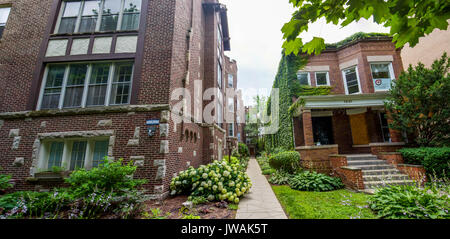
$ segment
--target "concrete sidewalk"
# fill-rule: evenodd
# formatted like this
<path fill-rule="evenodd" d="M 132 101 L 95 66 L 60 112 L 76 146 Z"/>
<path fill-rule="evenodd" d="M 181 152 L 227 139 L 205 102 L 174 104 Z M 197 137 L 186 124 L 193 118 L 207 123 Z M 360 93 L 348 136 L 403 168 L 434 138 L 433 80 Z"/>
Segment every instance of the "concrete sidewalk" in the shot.
<path fill-rule="evenodd" d="M 248 194 L 246 194 L 239 204 L 239 208 L 237 212 L 236 219 L 287 219 L 287 218 L 270 185 L 267 181 L 264 175 L 261 174 L 261 170 L 255 158 L 251 158 L 249 162 L 247 173 L 250 178 L 252 182 L 253 186 Z"/>

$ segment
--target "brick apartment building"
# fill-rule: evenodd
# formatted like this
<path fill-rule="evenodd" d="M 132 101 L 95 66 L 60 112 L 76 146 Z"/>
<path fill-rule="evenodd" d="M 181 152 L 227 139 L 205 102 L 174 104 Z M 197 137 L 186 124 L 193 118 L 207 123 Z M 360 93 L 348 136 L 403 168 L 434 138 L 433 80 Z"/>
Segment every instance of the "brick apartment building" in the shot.
<path fill-rule="evenodd" d="M 171 119 L 174 105 L 186 101 L 184 97 L 175 99 L 170 95 L 176 88 L 185 88 L 184 94 L 199 95 L 208 88 L 219 88 L 220 94 L 207 100 L 193 100 L 191 110 L 185 108 L 184 118 L 195 119 L 210 103 L 215 106 L 214 114 L 218 119 L 227 113 L 226 103 L 231 101 L 235 112 L 242 103 L 237 96 L 230 100 L 223 94 L 228 86 L 237 87 L 237 64 L 223 54 L 231 49 L 226 7 L 215 0 L 0 0 L 0 154 L 0 174 L 12 174 L 15 184 L 15 190 L 47 190 L 62 183 L 61 176 L 49 173 L 55 165 L 69 171 L 79 168 L 91 168 L 97 166 L 105 156 L 116 159 L 133 160 L 138 167 L 135 177 L 148 179 L 147 190 L 155 196 L 167 196 L 170 180 L 174 174 L 191 166 L 198 166 L 221 158 L 225 149 L 228 135 L 234 137 L 239 125 L 229 125 L 220 120 L 208 124 L 202 121 L 176 123 Z"/>
<path fill-rule="evenodd" d="M 319 55 L 310 56 L 306 67 L 298 72 L 298 79 L 301 84 L 313 86 L 332 86 L 331 94 L 324 96 L 308 96 L 302 97 L 306 104 L 298 109 L 293 120 L 294 124 L 294 135 L 296 148 L 300 153 L 304 162 L 309 161 L 311 167 L 317 168 L 329 172 L 331 166 L 329 156 L 339 154 L 347 155 L 356 154 L 368 154 L 379 155 L 379 151 L 392 152 L 405 144 L 400 133 L 389 128 L 385 112 L 384 102 L 392 81 L 398 77 L 403 70 L 401 55 L 401 49 L 396 49 L 391 37 L 372 37 L 351 42 L 339 48 L 329 48 Z"/>

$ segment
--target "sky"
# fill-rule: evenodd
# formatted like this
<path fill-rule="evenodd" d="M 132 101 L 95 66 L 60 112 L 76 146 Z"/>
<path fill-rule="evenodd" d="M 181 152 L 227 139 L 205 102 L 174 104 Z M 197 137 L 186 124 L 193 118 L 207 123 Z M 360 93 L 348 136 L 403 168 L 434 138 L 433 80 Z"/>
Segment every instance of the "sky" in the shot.
<path fill-rule="evenodd" d="M 245 105 L 253 105 L 253 97 L 257 95 L 269 95 L 278 68 L 278 64 L 281 58 L 282 44 L 283 42 L 281 29 L 290 19 L 295 10 L 289 2 L 289 0 L 220 0 L 220 2 L 226 5 L 228 10 L 228 17 L 231 41 L 231 51 L 225 53 L 238 62 L 238 88 L 242 89 L 244 101 Z M 357 32 L 389 32 L 389 29 L 364 19 L 357 23 L 353 23 L 343 28 L 332 24 L 328 24 L 322 19 L 310 25 L 308 32 L 301 35 L 303 42 L 307 42 L 315 36 L 324 38 L 326 43 L 332 43 L 340 41 Z"/>

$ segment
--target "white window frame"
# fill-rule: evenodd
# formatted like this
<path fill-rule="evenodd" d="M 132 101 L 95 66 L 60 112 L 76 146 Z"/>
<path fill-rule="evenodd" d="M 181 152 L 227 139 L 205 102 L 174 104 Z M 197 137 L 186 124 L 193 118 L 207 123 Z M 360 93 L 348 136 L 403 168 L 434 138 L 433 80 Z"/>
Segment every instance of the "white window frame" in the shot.
<path fill-rule="evenodd" d="M 396 79 L 395 76 L 395 75 L 392 62 L 369 62 L 370 70 L 372 81 L 377 80 L 373 78 L 372 65 L 373 64 L 388 64 L 389 71 L 390 75 L 391 82 L 392 82 Z M 376 90 L 374 89 L 375 92 L 386 92 L 390 90 Z"/>
<path fill-rule="evenodd" d="M 345 91 L 346 95 L 349 95 L 347 83 L 345 72 L 345 70 L 348 70 L 352 68 L 355 68 L 355 71 L 357 79 L 359 92 L 354 93 L 351 95 L 362 94 L 362 89 L 359 75 L 358 66 L 356 65 L 342 69 L 342 73 L 344 84 Z"/>
<path fill-rule="evenodd" d="M 228 74 L 228 79 L 227 86 L 231 88 L 234 88 L 234 78 L 233 74 Z M 231 86 L 230 83 L 230 79 L 231 81 Z"/>
<path fill-rule="evenodd" d="M 73 33 L 80 33 L 79 31 L 80 25 L 85 3 L 88 0 L 79 0 L 73 2 L 80 2 L 80 7 L 76 22 L 75 28 Z M 54 34 L 58 34 L 61 23 L 62 17 L 64 13 L 66 5 L 67 0 L 63 0 L 65 1 L 62 1 L 61 6 L 59 10 L 58 17 L 55 27 L 54 32 Z M 116 31 L 120 31 L 122 26 L 122 22 L 124 13 L 125 5 L 125 0 L 121 0 L 119 13 L 118 20 L 116 28 Z M 97 17 L 96 27 L 95 28 L 95 32 L 100 32 L 102 15 L 104 6 L 105 4 L 105 0 L 101 0 L 100 5 L 99 13 Z M 142 0 L 141 1 L 141 9 L 139 10 L 139 14 L 142 14 Z M 137 30 L 129 30 L 131 31 L 135 31 L 140 29 L 135 29 Z M 139 27 L 141 23 L 142 22 L 139 22 Z"/>
<path fill-rule="evenodd" d="M 44 93 L 46 84 L 48 79 L 49 69 L 51 65 L 66 65 L 66 66 L 58 107 L 50 110 L 63 109 L 81 108 L 100 107 L 98 106 L 87 106 L 87 102 L 89 86 L 89 82 L 91 78 L 92 68 L 93 64 L 102 63 L 106 63 L 110 64 L 110 68 L 105 99 L 105 104 L 99 106 L 126 105 L 130 104 L 133 84 L 134 72 L 135 64 L 131 61 L 106 61 L 94 62 L 90 62 L 80 62 L 62 63 L 48 64 L 45 69 L 40 91 L 37 107 L 37 110 L 41 110 Z M 69 75 L 69 70 L 71 65 L 75 65 L 77 64 L 87 64 L 88 66 L 84 86 L 81 106 L 79 107 L 64 108 L 65 91 L 66 91 L 67 82 Z M 129 90 L 129 102 L 125 104 L 110 104 L 110 98 L 112 91 L 113 77 L 115 77 L 115 64 L 126 63 L 132 63 L 132 71 Z"/>
<path fill-rule="evenodd" d="M 308 81 L 308 85 L 311 86 L 311 79 L 310 72 L 302 71 L 300 72 L 298 72 L 297 75 L 297 80 L 299 81 L 298 77 L 299 77 L 300 74 L 306 74 L 307 76 Z"/>
<path fill-rule="evenodd" d="M 84 163 L 84 168 L 88 170 L 93 168 L 93 160 L 95 147 L 95 143 L 99 141 L 108 141 L 109 143 L 110 137 L 108 136 L 101 136 L 103 137 L 81 138 L 54 139 L 48 140 L 42 140 L 39 153 L 38 165 L 37 170 L 40 171 L 40 170 L 47 171 L 52 169 L 48 167 L 48 162 L 50 155 L 50 148 L 52 143 L 57 142 L 63 142 L 64 144 L 61 166 L 65 171 L 70 171 L 70 163 L 72 156 L 73 143 L 79 141 L 83 141 L 87 142 Z"/>
<path fill-rule="evenodd" d="M 6 25 L 8 21 L 11 9 L 11 6 L 0 6 L 0 9 L 7 9 L 6 21 L 4 23 L 0 22 L 0 27 L 6 27 Z"/>
<path fill-rule="evenodd" d="M 322 71 L 318 72 L 315 72 L 315 76 L 316 86 L 330 86 L 330 82 L 329 73 L 328 71 Z M 317 75 L 318 74 L 324 74 L 322 73 L 326 73 L 326 81 L 327 81 L 326 85 L 321 84 L 321 85 L 318 84 Z"/>

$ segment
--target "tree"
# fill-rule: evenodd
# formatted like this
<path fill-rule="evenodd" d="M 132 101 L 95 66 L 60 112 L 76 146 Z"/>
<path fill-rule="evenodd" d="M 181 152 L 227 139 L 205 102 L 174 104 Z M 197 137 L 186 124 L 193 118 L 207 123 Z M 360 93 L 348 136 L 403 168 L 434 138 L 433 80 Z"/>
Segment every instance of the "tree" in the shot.
<path fill-rule="evenodd" d="M 416 143 L 421 146 L 450 146 L 450 61 L 446 52 L 442 57 L 434 62 L 431 69 L 427 69 L 421 62 L 414 68 L 410 65 L 408 71 L 403 73 L 391 88 L 390 93 L 387 99 L 386 108 L 390 113 L 391 127 L 398 130 L 414 134 Z"/>
<path fill-rule="evenodd" d="M 321 18 L 325 18 L 327 22 L 344 27 L 363 18 L 368 19 L 373 16 L 373 21 L 386 27 L 390 27 L 390 33 L 398 49 L 408 43 L 413 47 L 417 44 L 420 37 L 430 33 L 435 29 L 447 30 L 448 24 L 447 20 L 450 19 L 450 1 L 446 0 L 289 0 L 298 10 L 295 11 L 290 21 L 283 26 L 282 30 L 285 41 L 283 45 L 286 56 L 292 53 L 297 54 L 301 52 L 320 54 L 326 47 L 324 39 L 319 37 L 315 37 L 309 42 L 304 44 L 298 36 L 303 32 L 308 31 L 308 25 L 315 22 Z"/>

